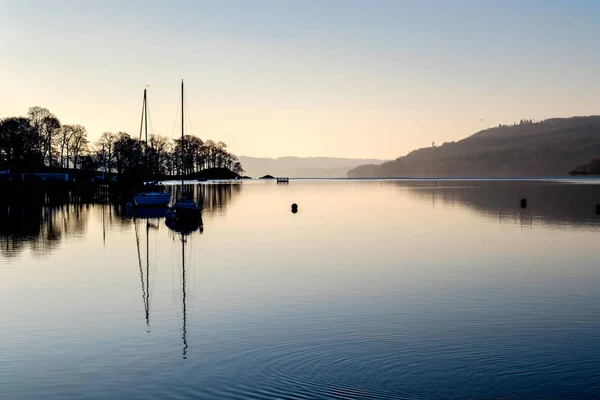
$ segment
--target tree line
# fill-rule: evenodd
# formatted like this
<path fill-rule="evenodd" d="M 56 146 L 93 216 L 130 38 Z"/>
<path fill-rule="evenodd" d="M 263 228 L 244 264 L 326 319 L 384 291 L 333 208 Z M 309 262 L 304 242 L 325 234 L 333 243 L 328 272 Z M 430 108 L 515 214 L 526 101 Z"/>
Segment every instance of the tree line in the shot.
<path fill-rule="evenodd" d="M 31 107 L 26 116 L 0 119 L 0 170 L 9 169 L 17 171 L 38 171 L 44 169 L 68 168 L 95 171 L 105 168 L 107 172 L 122 174 L 141 171 L 147 164 L 149 173 L 153 176 L 176 175 L 187 175 L 214 168 L 225 168 L 237 174 L 242 174 L 244 170 L 237 157 L 228 152 L 226 143 L 209 140 L 204 141 L 196 136 L 189 135 L 173 140 L 157 134 L 150 135 L 147 142 L 123 132 L 105 132 L 94 144 L 89 141 L 87 131 L 82 125 L 63 125 L 58 118 L 47 109 L 40 107 Z"/>

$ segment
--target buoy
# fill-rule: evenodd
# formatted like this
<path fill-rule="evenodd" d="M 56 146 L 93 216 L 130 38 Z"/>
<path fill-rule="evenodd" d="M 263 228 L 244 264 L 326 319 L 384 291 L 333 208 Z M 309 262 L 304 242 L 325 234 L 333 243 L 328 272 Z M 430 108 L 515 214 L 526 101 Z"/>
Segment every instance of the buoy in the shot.
<path fill-rule="evenodd" d="M 298 205 L 295 203 L 293 203 L 291 207 L 292 213 L 295 213 L 293 214 L 297 213 L 298 209 Z"/>
<path fill-rule="evenodd" d="M 293 203 L 291 207 L 294 208 L 298 208 L 298 205 L 295 203 Z"/>
<path fill-rule="evenodd" d="M 597 204 L 596 207 L 596 214 L 599 215 L 600 215 L 600 204 Z"/>
<path fill-rule="evenodd" d="M 523 198 L 520 203 L 521 203 L 521 208 L 525 209 L 527 206 L 527 200 Z"/>

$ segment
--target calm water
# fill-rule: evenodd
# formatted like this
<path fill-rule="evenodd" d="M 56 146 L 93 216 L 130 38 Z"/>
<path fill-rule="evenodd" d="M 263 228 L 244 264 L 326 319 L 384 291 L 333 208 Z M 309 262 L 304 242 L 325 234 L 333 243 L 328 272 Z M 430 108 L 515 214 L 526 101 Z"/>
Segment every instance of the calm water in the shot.
<path fill-rule="evenodd" d="M 203 228 L 182 237 L 151 214 L 133 216 L 116 206 L 96 205 L 0 210 L 0 385 L 2 398 L 179 399 L 495 399 L 500 398 L 575 399 L 600 397 L 600 219 L 594 208 L 600 201 L 600 184 L 452 181 L 306 181 L 277 185 L 273 182 L 247 182 L 232 186 L 203 185 L 198 194 L 204 197 Z M 289 210 L 295 201 L 300 206 L 297 214 Z M 528 200 L 527 209 L 520 208 L 521 197 Z"/>

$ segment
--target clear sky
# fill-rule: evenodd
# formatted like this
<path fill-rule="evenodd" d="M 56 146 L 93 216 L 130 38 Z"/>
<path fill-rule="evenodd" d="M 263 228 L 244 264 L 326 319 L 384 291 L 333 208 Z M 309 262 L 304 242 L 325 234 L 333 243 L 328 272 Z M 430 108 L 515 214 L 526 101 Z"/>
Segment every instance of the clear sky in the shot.
<path fill-rule="evenodd" d="M 105 131 L 123 131 L 138 135 L 143 88 L 148 84 L 152 131 L 172 138 L 180 132 L 176 120 L 180 80 L 184 78 L 192 132 L 199 137 L 225 141 L 235 154 L 272 157 L 288 155 L 395 158 L 415 148 L 462 138 L 483 128 L 526 118 L 600 114 L 600 54 L 597 41 L 600 36 L 600 1 L 569 0 L 469 1 L 336 0 L 90 1 L 55 1 L 0 0 L 0 117 L 25 114 L 31 105 L 48 107 L 64 123 L 85 125 L 92 141 Z"/>

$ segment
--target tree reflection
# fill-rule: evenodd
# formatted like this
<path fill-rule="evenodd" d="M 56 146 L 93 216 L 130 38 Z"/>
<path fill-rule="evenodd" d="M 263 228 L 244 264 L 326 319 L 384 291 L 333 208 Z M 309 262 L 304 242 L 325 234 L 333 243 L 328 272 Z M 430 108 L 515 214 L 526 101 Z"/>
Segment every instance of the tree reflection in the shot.
<path fill-rule="evenodd" d="M 64 241 L 71 237 L 82 236 L 86 231 L 91 220 L 95 219 L 101 226 L 103 243 L 111 231 L 133 229 L 134 218 L 147 217 L 163 219 L 165 210 L 140 209 L 133 212 L 127 209 L 123 203 L 112 203 L 102 202 L 102 199 L 84 199 L 71 197 L 41 196 L 26 202 L 6 201 L 0 207 L 0 256 L 7 258 L 14 258 L 28 248 L 35 255 L 45 254 L 56 248 Z M 204 205 L 204 213 L 224 213 L 227 207 L 239 194 L 242 189 L 240 184 L 218 183 L 186 185 L 186 190 L 193 195 L 195 199 Z M 180 186 L 167 187 L 176 199 Z"/>
<path fill-rule="evenodd" d="M 238 196 L 242 188 L 242 184 L 220 183 L 210 183 L 208 184 L 186 184 L 183 188 L 184 192 L 191 195 L 193 200 L 204 206 L 204 212 L 211 213 L 225 208 L 234 198 Z M 167 187 L 173 198 L 179 198 L 182 194 L 182 185 L 176 185 Z"/>
<path fill-rule="evenodd" d="M 14 257 L 25 249 L 31 249 L 34 255 L 50 251 L 57 247 L 65 235 L 81 235 L 85 230 L 88 220 L 89 206 L 81 205 L 64 205 L 57 207 L 41 207 L 37 206 L 15 207 L 5 207 L 0 212 L 0 236 L 2 243 L 0 253 L 6 257 Z"/>
<path fill-rule="evenodd" d="M 410 197 L 433 202 L 434 207 L 458 205 L 463 206 L 499 223 L 518 223 L 524 226 L 530 226 L 536 223 L 555 226 L 574 225 L 591 228 L 600 228 L 600 219 L 596 213 L 596 206 L 600 201 L 600 185 L 580 183 L 529 181 L 438 181 L 438 185 L 425 181 L 418 182 L 400 182 L 396 184 L 404 187 L 408 186 Z M 526 199 L 526 208 L 522 207 L 521 199 Z"/>

